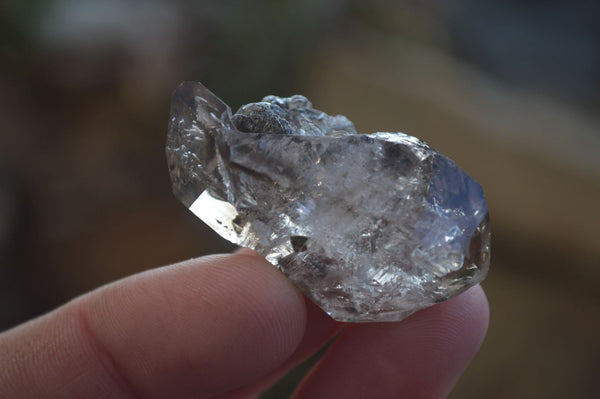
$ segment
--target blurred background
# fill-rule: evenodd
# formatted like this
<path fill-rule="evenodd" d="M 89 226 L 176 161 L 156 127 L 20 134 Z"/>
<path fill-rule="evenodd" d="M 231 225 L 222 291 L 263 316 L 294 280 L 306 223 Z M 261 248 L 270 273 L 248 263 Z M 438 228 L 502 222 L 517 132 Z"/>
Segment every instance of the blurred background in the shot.
<path fill-rule="evenodd" d="M 491 272 L 484 284 L 491 306 L 491 328 L 482 348 L 453 393 L 451 398 L 599 398 L 600 361 L 600 212 L 600 2 L 555 0 L 360 1 L 356 0 L 260 1 L 8 0 L 0 4 L 0 331 L 47 311 L 92 288 L 139 271 L 193 257 L 233 249 L 184 208 L 172 195 L 164 152 L 171 91 L 183 80 L 199 80 L 235 109 L 243 103 L 257 101 L 267 94 L 305 94 L 319 110 L 348 116 L 361 132 L 402 131 L 419 137 L 453 159 L 484 186 L 492 219 L 493 251 Z"/>

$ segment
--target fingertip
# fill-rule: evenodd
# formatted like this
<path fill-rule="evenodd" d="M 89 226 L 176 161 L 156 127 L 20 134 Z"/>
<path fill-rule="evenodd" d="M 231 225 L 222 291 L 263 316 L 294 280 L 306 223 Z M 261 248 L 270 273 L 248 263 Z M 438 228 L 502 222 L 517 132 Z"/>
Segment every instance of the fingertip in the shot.
<path fill-rule="evenodd" d="M 156 303 L 165 297 L 169 307 L 161 312 L 168 324 L 162 329 L 177 339 L 162 349 L 164 354 L 150 358 L 154 368 L 152 374 L 161 376 L 160 380 L 140 374 L 141 383 L 150 387 L 150 392 L 163 392 L 168 396 L 174 393 L 167 383 L 171 380 L 186 380 L 179 383 L 178 391 L 214 394 L 251 382 L 274 370 L 292 354 L 301 341 L 306 327 L 306 310 L 303 296 L 287 279 L 284 275 L 262 257 L 246 252 L 196 259 L 175 266 L 163 275 L 160 282 L 148 282 L 162 285 L 163 294 L 148 300 Z M 155 332 L 148 337 L 144 347 L 153 347 L 160 339 L 160 332 Z"/>
<path fill-rule="evenodd" d="M 488 326 L 489 312 L 487 300 L 481 287 L 476 286 L 454 298 L 418 312 L 403 321 L 394 323 L 350 324 L 342 333 L 323 358 L 302 383 L 295 398 L 318 398 L 336 394 L 342 397 L 446 397 L 482 343 Z"/>
<path fill-rule="evenodd" d="M 464 328 L 463 333 L 470 336 L 467 339 L 471 342 L 474 349 L 473 355 L 482 343 L 486 335 L 489 326 L 490 314 L 489 303 L 486 295 L 483 289 L 480 285 L 476 285 L 457 297 L 458 306 L 462 312 Z"/>
<path fill-rule="evenodd" d="M 264 258 L 259 253 L 249 248 L 244 247 L 240 247 L 234 251 L 233 254 L 236 255 L 242 255 L 259 257 Z"/>

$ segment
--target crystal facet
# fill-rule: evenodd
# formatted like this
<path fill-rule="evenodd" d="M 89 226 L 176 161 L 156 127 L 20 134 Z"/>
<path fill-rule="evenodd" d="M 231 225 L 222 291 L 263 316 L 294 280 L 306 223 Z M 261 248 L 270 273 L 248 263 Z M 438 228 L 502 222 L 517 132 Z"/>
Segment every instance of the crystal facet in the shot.
<path fill-rule="evenodd" d="M 418 139 L 401 133 L 357 134 L 352 123 L 345 116 L 331 116 L 314 109 L 305 97 L 297 95 L 287 98 L 268 96 L 262 102 L 245 105 L 233 116 L 228 106 L 198 82 L 184 82 L 174 91 L 166 150 L 175 195 L 195 214 L 222 236 L 235 244 L 256 250 L 280 270 L 303 292 L 336 320 L 350 322 L 401 320 L 417 310 L 448 299 L 483 280 L 489 268 L 490 248 L 489 218 L 482 188 L 453 162 Z"/>

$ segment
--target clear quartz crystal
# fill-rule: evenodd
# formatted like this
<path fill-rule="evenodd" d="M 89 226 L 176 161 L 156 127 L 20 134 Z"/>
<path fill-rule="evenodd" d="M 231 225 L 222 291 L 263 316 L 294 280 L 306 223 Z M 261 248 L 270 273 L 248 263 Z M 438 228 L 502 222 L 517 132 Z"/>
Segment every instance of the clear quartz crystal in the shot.
<path fill-rule="evenodd" d="M 174 91 L 166 150 L 175 195 L 196 215 L 223 237 L 235 244 L 253 249 L 282 271 L 294 284 L 334 319 L 347 322 L 398 321 L 418 310 L 453 297 L 483 280 L 488 271 L 490 258 L 490 235 L 488 211 L 481 186 L 449 159 L 418 139 L 401 133 L 357 134 L 352 123 L 345 116 L 330 116 L 313 108 L 306 98 L 298 95 L 287 98 L 268 96 L 262 102 L 245 105 L 232 116 L 230 108 L 200 83 L 184 82 Z"/>

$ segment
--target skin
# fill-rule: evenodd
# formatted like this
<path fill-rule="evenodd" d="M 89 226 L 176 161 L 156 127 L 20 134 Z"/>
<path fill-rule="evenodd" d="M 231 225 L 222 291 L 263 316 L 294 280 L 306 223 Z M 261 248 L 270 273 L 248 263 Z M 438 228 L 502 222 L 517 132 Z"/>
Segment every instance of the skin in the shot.
<path fill-rule="evenodd" d="M 399 323 L 342 324 L 334 321 L 304 298 L 279 271 L 255 253 L 244 249 L 234 254 L 209 256 L 141 273 L 100 288 L 74 300 L 48 314 L 0 334 L 0 398 L 254 398 L 287 371 L 307 358 L 335 334 L 339 335 L 327 353 L 303 380 L 295 394 L 295 398 L 445 398 L 482 343 L 488 324 L 488 304 L 482 289 L 476 286 L 455 298 L 419 312 Z"/>

